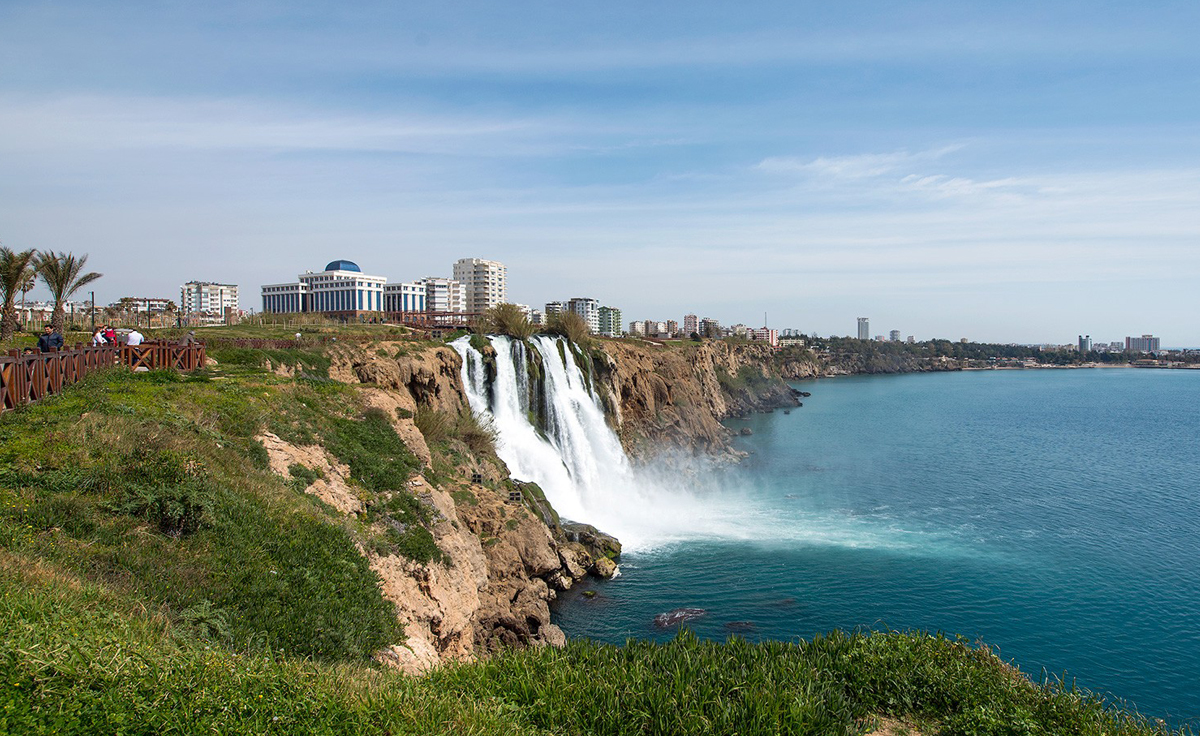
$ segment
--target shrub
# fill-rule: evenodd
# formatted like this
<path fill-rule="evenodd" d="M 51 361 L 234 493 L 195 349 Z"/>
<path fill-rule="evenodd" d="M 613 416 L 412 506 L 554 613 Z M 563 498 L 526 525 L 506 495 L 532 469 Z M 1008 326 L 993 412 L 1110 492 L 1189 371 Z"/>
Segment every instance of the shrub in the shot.
<path fill-rule="evenodd" d="M 465 410 L 458 418 L 455 429 L 458 437 L 476 456 L 486 457 L 495 455 L 495 447 L 499 436 L 498 432 L 489 417 L 477 415 L 473 411 Z"/>
<path fill-rule="evenodd" d="M 509 303 L 503 303 L 490 308 L 480 315 L 476 324 L 476 329 L 480 332 L 488 334 L 499 334 L 518 339 L 526 339 L 534 333 L 534 326 L 530 323 L 526 314 L 516 305 Z"/>
<path fill-rule="evenodd" d="M 425 439 L 427 443 L 432 444 L 444 441 L 454 434 L 454 419 L 446 414 L 427 407 L 418 407 L 414 417 L 414 423 Z"/>
<path fill-rule="evenodd" d="M 105 503 L 104 507 L 112 511 L 137 516 L 155 525 L 162 533 L 175 537 L 193 533 L 199 529 L 204 515 L 213 503 L 213 494 L 200 461 L 169 450 L 158 450 L 141 458 L 127 457 L 120 458 L 115 476 L 101 482 L 116 489 L 119 494 L 118 499 Z"/>
<path fill-rule="evenodd" d="M 547 323 L 545 333 L 562 336 L 581 347 L 590 348 L 592 340 L 588 326 L 580 316 L 572 312 L 562 312 L 551 315 Z"/>
<path fill-rule="evenodd" d="M 298 463 L 295 463 L 289 466 L 288 470 L 291 477 L 293 487 L 298 491 L 302 492 L 312 485 L 316 480 L 324 478 L 324 473 L 319 469 L 312 469 Z"/>

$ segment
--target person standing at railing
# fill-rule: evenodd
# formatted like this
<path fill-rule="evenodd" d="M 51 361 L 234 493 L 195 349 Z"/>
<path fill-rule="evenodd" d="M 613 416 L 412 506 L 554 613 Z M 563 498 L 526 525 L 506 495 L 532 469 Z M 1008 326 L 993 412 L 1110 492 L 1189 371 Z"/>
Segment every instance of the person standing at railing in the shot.
<path fill-rule="evenodd" d="M 187 348 L 197 344 L 197 342 L 194 331 L 188 331 L 180 340 L 179 345 L 182 347 Z"/>
<path fill-rule="evenodd" d="M 108 342 L 103 333 L 103 328 L 98 328 L 92 336 L 91 345 L 95 347 L 107 344 Z"/>
<path fill-rule="evenodd" d="M 126 344 L 130 346 L 139 346 L 144 340 L 144 336 L 135 328 L 128 333 L 126 341 Z"/>
<path fill-rule="evenodd" d="M 109 325 L 105 324 L 103 327 L 103 336 L 108 344 L 115 345 L 117 336 L 115 330 Z"/>
<path fill-rule="evenodd" d="M 43 327 L 43 333 L 39 338 L 37 344 L 38 349 L 43 353 L 47 353 L 54 349 L 62 349 L 64 344 L 63 337 L 60 333 L 54 331 L 52 325 L 48 324 Z"/>

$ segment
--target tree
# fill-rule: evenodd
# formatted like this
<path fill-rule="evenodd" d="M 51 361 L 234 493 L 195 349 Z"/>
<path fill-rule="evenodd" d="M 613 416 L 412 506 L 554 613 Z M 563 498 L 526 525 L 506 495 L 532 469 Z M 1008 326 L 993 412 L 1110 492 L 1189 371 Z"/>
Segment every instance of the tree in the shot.
<path fill-rule="evenodd" d="M 26 303 L 26 294 L 35 287 L 36 281 L 36 273 L 32 260 L 26 277 L 20 288 L 22 295 L 22 310 L 24 310 Z"/>
<path fill-rule="evenodd" d="M 16 292 L 22 291 L 33 270 L 36 251 L 32 250 L 16 252 L 7 247 L 0 246 L 0 302 L 0 340 L 7 341 L 11 339 L 15 331 L 18 320 L 15 308 Z"/>
<path fill-rule="evenodd" d="M 51 323 L 55 330 L 61 332 L 63 328 L 65 315 L 64 303 L 72 297 L 82 287 L 100 278 L 102 274 L 95 272 L 82 273 L 87 261 L 87 254 L 78 257 L 69 253 L 56 253 L 52 251 L 47 251 L 38 254 L 36 258 L 36 270 L 49 291 L 54 302 L 54 307 Z"/>

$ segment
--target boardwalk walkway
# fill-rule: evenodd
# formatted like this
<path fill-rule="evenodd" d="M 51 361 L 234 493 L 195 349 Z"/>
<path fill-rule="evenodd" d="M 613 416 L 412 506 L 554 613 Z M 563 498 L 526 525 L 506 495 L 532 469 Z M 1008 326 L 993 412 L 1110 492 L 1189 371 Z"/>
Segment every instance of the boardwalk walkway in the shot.
<path fill-rule="evenodd" d="M 79 345 L 69 349 L 23 355 L 16 349 L 0 357 L 0 411 L 7 411 L 57 393 L 95 371 L 120 366 L 136 369 L 140 368 L 191 371 L 204 367 L 206 358 L 205 347 L 202 343 L 185 346 L 170 341 L 147 341 L 137 346 L 124 345 L 91 347 Z"/>

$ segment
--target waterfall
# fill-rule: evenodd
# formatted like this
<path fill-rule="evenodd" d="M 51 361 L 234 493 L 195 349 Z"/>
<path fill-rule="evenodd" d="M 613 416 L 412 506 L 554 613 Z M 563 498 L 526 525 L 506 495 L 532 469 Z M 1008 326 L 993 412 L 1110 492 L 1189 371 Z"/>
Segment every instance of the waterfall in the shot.
<path fill-rule="evenodd" d="M 490 419 L 498 433 L 497 452 L 514 478 L 537 483 L 562 518 L 589 523 L 618 537 L 627 548 L 650 546 L 663 542 L 700 536 L 743 536 L 736 527 L 737 515 L 727 503 L 714 502 L 694 487 L 682 488 L 677 479 L 670 484 L 633 468 L 615 432 L 609 427 L 591 372 L 585 375 L 576 360 L 576 347 L 561 338 L 538 335 L 525 342 L 498 335 L 487 338 L 496 353 L 494 379 L 489 383 L 486 361 L 467 336 L 450 343 L 463 359 L 463 381 L 471 410 Z M 541 383 L 532 380 L 528 369 L 531 358 L 541 365 Z M 536 359 L 527 352 L 529 348 L 536 352 Z"/>

